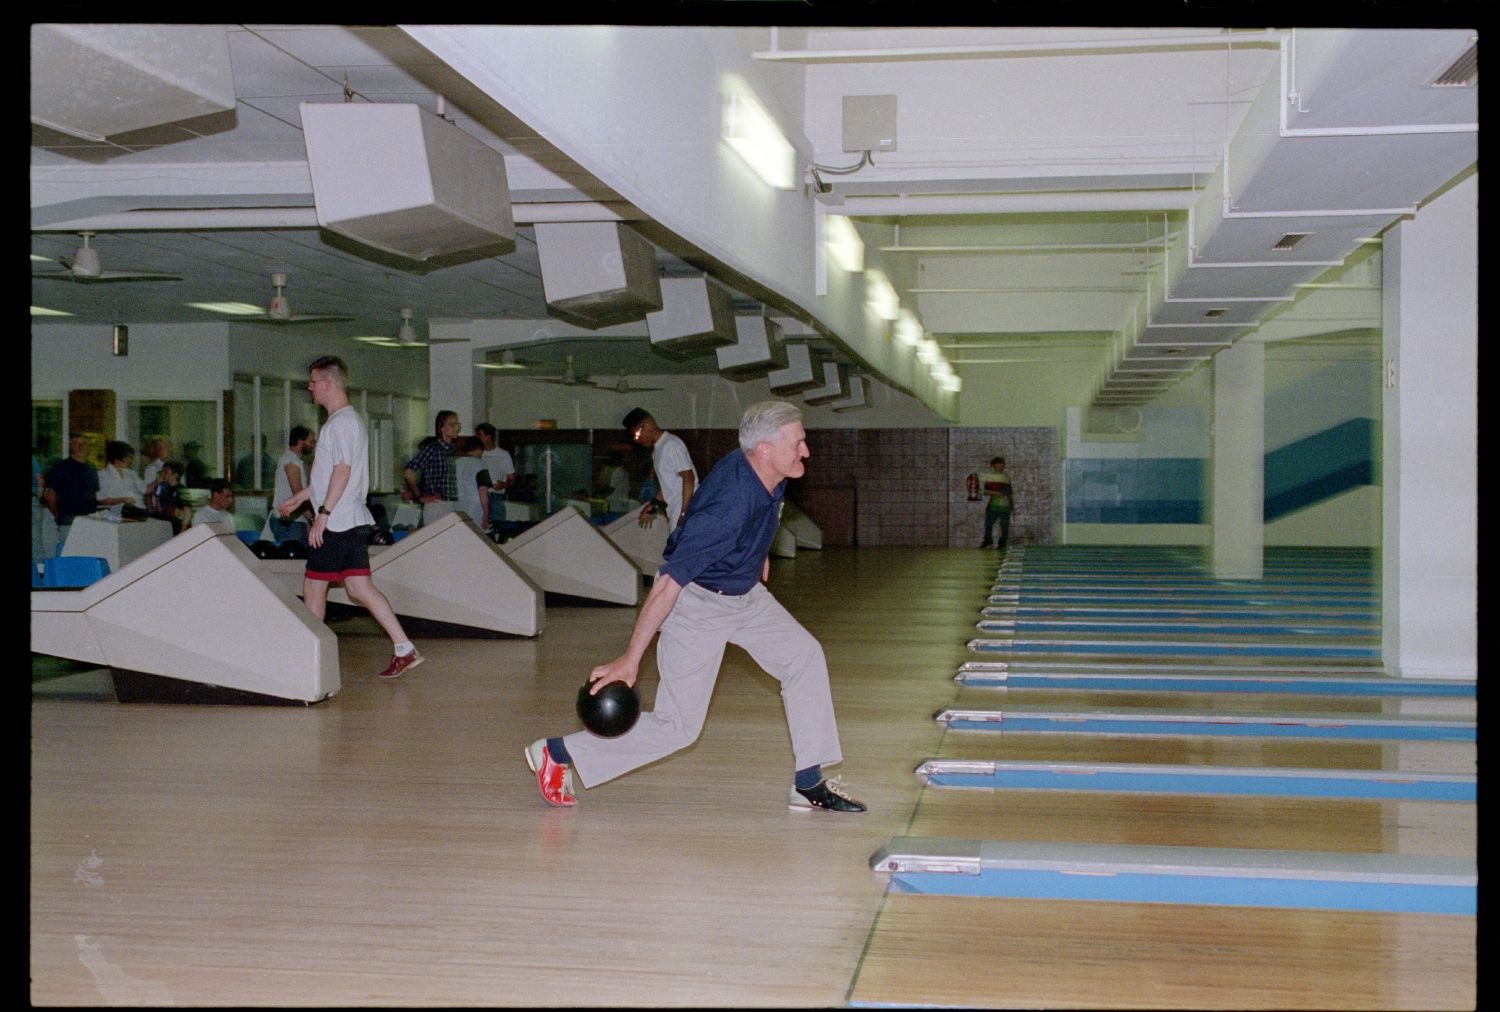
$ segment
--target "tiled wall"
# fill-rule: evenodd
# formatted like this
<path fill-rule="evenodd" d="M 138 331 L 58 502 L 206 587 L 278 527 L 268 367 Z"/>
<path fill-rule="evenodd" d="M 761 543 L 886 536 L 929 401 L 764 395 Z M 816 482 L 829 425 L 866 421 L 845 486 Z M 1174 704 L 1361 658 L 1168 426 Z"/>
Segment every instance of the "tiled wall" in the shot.
<path fill-rule="evenodd" d="M 1047 427 L 968 429 L 926 428 L 900 429 L 820 429 L 808 431 L 810 457 L 806 476 L 792 483 L 788 493 L 822 529 L 825 545 L 852 544 L 871 546 L 978 546 L 985 503 L 967 501 L 965 476 L 983 469 L 991 456 L 1006 456 L 1016 504 L 1011 526 L 1011 544 L 1050 543 L 1056 506 L 1053 500 L 1059 451 L 1057 431 Z M 683 438 L 702 477 L 723 455 L 738 446 L 734 430 L 680 429 L 675 432 Z"/>
<path fill-rule="evenodd" d="M 991 457 L 1004 456 L 1013 487 L 1013 510 L 1010 535 L 1010 544 L 1051 544 L 1054 518 L 1059 511 L 1053 497 L 1058 486 L 1057 467 L 1060 451 L 1058 431 L 1050 427 L 1020 427 L 1012 428 L 967 428 L 947 430 L 950 450 L 948 507 L 950 512 L 948 544 L 959 547 L 980 544 L 986 500 L 968 501 L 965 480 L 969 473 L 982 473 Z"/>

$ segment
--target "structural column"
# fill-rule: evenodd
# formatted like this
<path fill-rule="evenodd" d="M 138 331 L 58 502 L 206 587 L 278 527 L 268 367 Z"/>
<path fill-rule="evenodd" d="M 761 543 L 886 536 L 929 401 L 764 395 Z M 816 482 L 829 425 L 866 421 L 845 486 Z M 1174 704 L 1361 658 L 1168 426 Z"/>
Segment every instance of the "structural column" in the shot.
<path fill-rule="evenodd" d="M 1477 673 L 1477 230 L 1477 173 L 1427 204 L 1415 217 L 1386 232 L 1383 261 L 1384 369 L 1382 476 L 1382 549 L 1383 659 L 1388 672 L 1406 677 L 1475 677 Z"/>
<path fill-rule="evenodd" d="M 1212 566 L 1215 578 L 1257 580 L 1263 577 L 1264 522 L 1264 419 L 1265 385 L 1264 345 L 1258 342 L 1242 341 L 1216 354 L 1213 360 L 1213 416 L 1211 446 L 1211 532 Z"/>

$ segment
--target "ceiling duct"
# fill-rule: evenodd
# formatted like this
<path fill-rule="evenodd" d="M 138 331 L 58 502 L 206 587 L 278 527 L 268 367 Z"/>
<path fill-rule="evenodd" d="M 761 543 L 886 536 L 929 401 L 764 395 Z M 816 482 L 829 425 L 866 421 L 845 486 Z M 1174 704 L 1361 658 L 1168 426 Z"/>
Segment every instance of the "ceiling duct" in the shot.
<path fill-rule="evenodd" d="M 736 343 L 737 338 L 732 292 L 706 276 L 698 277 L 660 279 L 661 309 L 646 315 L 647 328 L 653 347 L 674 354 L 689 354 Z"/>
<path fill-rule="evenodd" d="M 730 379 L 739 380 L 764 375 L 774 369 L 784 368 L 789 364 L 779 325 L 764 315 L 735 317 L 737 343 L 716 349 L 719 372 Z"/>
<path fill-rule="evenodd" d="M 786 368 L 770 372 L 767 376 L 768 384 L 772 391 L 785 395 L 800 393 L 817 388 L 823 384 L 821 373 L 814 371 L 810 350 L 805 343 L 785 344 L 788 363 Z"/>
<path fill-rule="evenodd" d="M 412 103 L 302 103 L 300 108 L 318 225 L 371 248 L 415 261 L 482 251 L 487 255 L 502 255 L 515 250 L 515 230 L 503 155 L 444 119 Z"/>
<path fill-rule="evenodd" d="M 231 71 L 227 25 L 185 25 L 33 24 L 30 31 L 31 121 L 41 126 L 92 141 L 193 118 L 234 111 L 236 100 Z"/>
<path fill-rule="evenodd" d="M 866 401 L 866 390 L 864 376 L 857 374 L 853 374 L 848 377 L 849 392 L 848 396 L 842 399 L 833 401 L 829 406 L 836 412 L 841 412 L 871 407 Z"/>
<path fill-rule="evenodd" d="M 564 320 L 589 329 L 640 320 L 664 307 L 654 248 L 648 240 L 618 222 L 574 222 L 566 223 L 537 223 L 535 233 L 548 312 Z"/>
<path fill-rule="evenodd" d="M 1292 303 L 1301 287 L 1331 268 L 1341 267 L 1361 244 L 1416 208 L 1477 161 L 1477 88 L 1432 88 L 1434 67 L 1458 67 L 1454 55 L 1474 42 L 1473 32 L 1449 30 L 1354 30 L 1296 29 L 1282 44 L 1281 59 L 1253 98 L 1219 165 L 1195 201 L 1187 229 L 1161 249 L 1165 270 L 1149 277 L 1146 292 L 1118 333 L 1124 344 L 1119 357 L 1096 387 L 1094 406 L 1149 402 L 1160 393 L 1140 379 L 1126 385 L 1120 361 L 1180 348 L 1186 358 L 1205 359 L 1254 330 L 1277 303 Z M 1207 320 L 1204 309 L 1225 308 L 1223 315 Z"/>
<path fill-rule="evenodd" d="M 823 386 L 808 392 L 803 398 L 804 402 L 811 405 L 825 404 L 841 400 L 849 396 L 849 385 L 845 377 L 845 371 L 835 362 L 824 362 L 822 366 Z"/>

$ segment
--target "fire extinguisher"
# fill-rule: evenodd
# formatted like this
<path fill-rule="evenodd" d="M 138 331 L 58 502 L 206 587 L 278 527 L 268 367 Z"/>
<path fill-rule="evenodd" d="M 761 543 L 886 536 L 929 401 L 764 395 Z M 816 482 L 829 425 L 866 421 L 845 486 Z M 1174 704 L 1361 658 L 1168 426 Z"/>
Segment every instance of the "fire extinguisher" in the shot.
<path fill-rule="evenodd" d="M 977 501 L 981 498 L 980 493 L 978 473 L 970 473 L 966 479 L 967 493 L 968 501 Z"/>

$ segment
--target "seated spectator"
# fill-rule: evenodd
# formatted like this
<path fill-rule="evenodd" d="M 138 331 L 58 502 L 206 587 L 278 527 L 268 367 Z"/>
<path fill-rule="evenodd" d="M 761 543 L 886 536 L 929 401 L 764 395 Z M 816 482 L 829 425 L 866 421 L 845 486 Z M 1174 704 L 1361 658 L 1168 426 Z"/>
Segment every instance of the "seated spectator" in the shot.
<path fill-rule="evenodd" d="M 228 479 L 212 479 L 209 484 L 210 501 L 193 513 L 191 524 L 195 526 L 206 523 L 226 523 L 231 530 L 236 526 L 233 511 L 235 497 L 232 484 Z"/>
<path fill-rule="evenodd" d="M 68 456 L 54 463 L 44 475 L 43 497 L 59 529 L 59 537 L 65 537 L 69 526 L 75 517 L 94 513 L 98 510 L 97 496 L 99 488 L 98 471 L 87 463 L 88 443 L 85 436 L 71 433 L 68 443 Z"/>
<path fill-rule="evenodd" d="M 146 509 L 149 516 L 170 521 L 173 526 L 173 534 L 180 533 L 191 521 L 191 509 L 181 497 L 179 487 L 184 465 L 178 461 L 163 461 L 157 480 L 146 490 Z"/>
<path fill-rule="evenodd" d="M 106 467 L 99 471 L 97 502 L 100 507 L 107 507 L 107 513 L 114 518 L 145 516 L 144 504 L 145 486 L 132 468 L 135 450 L 127 442 L 112 440 L 107 442 L 105 447 Z"/>

